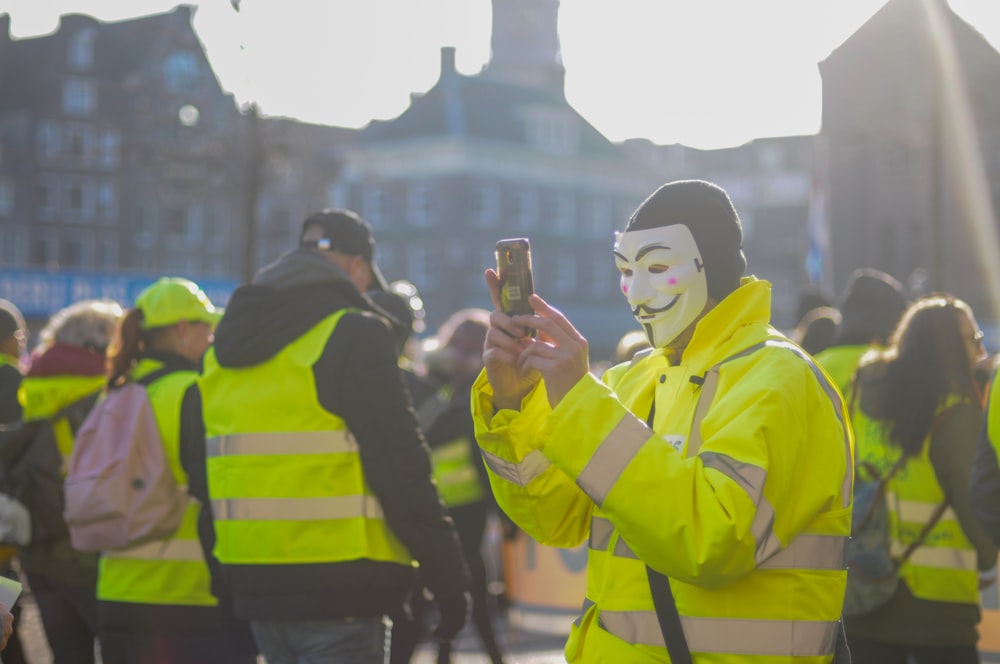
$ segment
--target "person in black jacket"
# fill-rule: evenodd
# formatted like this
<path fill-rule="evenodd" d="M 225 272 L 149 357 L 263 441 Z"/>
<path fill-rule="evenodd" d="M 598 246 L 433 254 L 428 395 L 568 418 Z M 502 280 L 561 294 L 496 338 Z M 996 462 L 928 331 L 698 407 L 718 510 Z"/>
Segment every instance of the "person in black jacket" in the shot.
<path fill-rule="evenodd" d="M 397 610 L 413 584 L 416 562 L 439 607 L 438 638 L 451 639 L 465 624 L 470 607 L 469 574 L 456 533 L 432 482 L 429 454 L 399 372 L 393 334 L 382 313 L 363 293 L 373 286 L 386 287 L 374 261 L 374 242 L 369 225 L 352 211 L 327 209 L 304 220 L 299 246 L 259 272 L 251 284 L 237 288 L 215 333 L 215 346 L 206 357 L 203 377 L 184 399 L 202 413 L 201 421 L 182 421 L 182 460 L 189 476 L 190 492 L 208 505 L 200 532 L 205 550 L 219 554 L 213 582 L 227 586 L 238 618 L 250 620 L 258 646 L 269 662 L 382 662 L 385 656 L 386 616 Z M 281 542 L 237 536 L 261 505 L 282 507 L 268 514 L 301 536 Z M 220 495 L 253 471 L 238 450 L 241 444 L 273 457 L 259 483 L 250 500 Z M 256 433 L 243 425 L 275 410 L 279 401 L 281 413 L 267 416 L 287 422 L 282 434 Z M 366 524 L 350 542 L 332 536 L 325 548 L 315 544 L 334 529 L 354 527 L 359 521 Z M 302 436 L 303 414 L 307 414 L 326 436 Z M 296 468 L 309 468 L 307 486 L 291 486 Z M 359 502 L 329 500 L 346 484 L 349 498 L 362 491 Z M 376 538 L 387 543 L 392 555 L 372 556 Z M 364 487 L 355 475 L 344 476 L 344 468 L 353 468 L 360 459 Z M 212 481 L 221 463 L 232 473 L 225 482 Z M 313 457 L 300 451 L 310 444 L 319 450 Z M 239 402 L 225 402 L 228 393 L 239 393 Z M 339 454 L 323 451 L 339 440 Z M 260 533 L 270 532 L 268 523 L 259 522 Z M 280 489 L 292 497 L 270 498 Z M 252 375 L 260 382 L 240 382 Z M 309 503 L 303 493 L 319 498 Z M 288 550 L 281 561 L 276 551 Z M 359 553 L 342 553 L 353 546 Z"/>
<path fill-rule="evenodd" d="M 7 300 L 0 299 L 0 427 L 12 425 L 21 419 L 21 408 L 17 395 L 22 378 L 20 359 L 24 352 L 26 340 L 26 326 L 20 310 L 12 303 Z"/>

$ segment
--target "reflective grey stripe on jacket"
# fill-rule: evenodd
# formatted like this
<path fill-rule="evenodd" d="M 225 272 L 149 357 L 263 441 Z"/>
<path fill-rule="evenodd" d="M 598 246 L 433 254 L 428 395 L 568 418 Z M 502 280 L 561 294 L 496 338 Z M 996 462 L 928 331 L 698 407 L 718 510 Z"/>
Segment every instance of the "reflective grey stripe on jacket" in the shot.
<path fill-rule="evenodd" d="M 809 534 L 800 534 L 786 547 L 757 565 L 757 569 L 799 569 L 840 570 L 844 569 L 844 558 L 847 538 L 837 535 Z M 589 548 L 596 551 L 607 551 L 615 529 L 610 520 L 594 515 L 591 522 Z M 639 559 L 624 539 L 619 537 L 611 553 L 615 557 L 630 559 Z"/>
<path fill-rule="evenodd" d="M 838 621 L 791 621 L 750 619 L 704 618 L 681 615 L 680 620 L 687 643 L 692 652 L 770 656 L 816 657 L 833 654 Z M 665 643 L 655 611 L 599 611 L 598 626 L 630 644 L 665 648 Z"/>

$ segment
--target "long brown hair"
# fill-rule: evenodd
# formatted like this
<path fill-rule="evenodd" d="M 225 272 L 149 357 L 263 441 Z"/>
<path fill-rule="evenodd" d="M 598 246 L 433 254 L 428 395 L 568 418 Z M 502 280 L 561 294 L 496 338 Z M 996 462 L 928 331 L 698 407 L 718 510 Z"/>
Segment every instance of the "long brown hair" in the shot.
<path fill-rule="evenodd" d="M 146 351 L 162 347 L 167 332 L 172 326 L 143 329 L 144 314 L 140 308 L 133 308 L 122 318 L 107 352 L 107 384 L 109 388 L 119 387 L 129 380 L 130 373 Z"/>
<path fill-rule="evenodd" d="M 948 294 L 935 294 L 918 300 L 907 309 L 892 336 L 890 345 L 881 355 L 887 363 L 883 397 L 890 441 L 909 454 L 918 453 L 939 408 L 952 393 L 967 397 L 978 403 L 977 388 L 959 322 L 959 316 L 972 316 L 968 305 Z"/>

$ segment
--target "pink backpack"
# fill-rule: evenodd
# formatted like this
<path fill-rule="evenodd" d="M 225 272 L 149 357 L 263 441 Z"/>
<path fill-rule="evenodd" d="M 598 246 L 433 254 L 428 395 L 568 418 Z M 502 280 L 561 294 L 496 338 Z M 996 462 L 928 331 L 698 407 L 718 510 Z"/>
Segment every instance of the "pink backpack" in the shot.
<path fill-rule="evenodd" d="M 145 386 L 167 372 L 157 371 L 141 380 L 111 390 L 93 408 L 76 434 L 67 477 L 64 482 L 65 500 L 65 516 L 73 548 L 85 552 L 118 549 L 171 536 L 180 525 L 187 505 L 187 493 L 175 482 Z"/>

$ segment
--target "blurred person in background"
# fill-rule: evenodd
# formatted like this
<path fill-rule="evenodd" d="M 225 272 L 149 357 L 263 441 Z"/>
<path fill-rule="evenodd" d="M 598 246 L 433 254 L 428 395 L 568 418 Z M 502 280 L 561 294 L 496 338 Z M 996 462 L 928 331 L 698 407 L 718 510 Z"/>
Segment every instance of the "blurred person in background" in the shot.
<path fill-rule="evenodd" d="M 233 596 L 235 615 L 250 621 L 256 642 L 269 664 L 315 661 L 359 664 L 384 662 L 387 616 L 397 610 L 413 587 L 417 563 L 440 612 L 437 637 L 449 641 L 467 622 L 469 574 L 453 524 L 446 515 L 431 477 L 430 459 L 399 370 L 396 337 L 381 312 L 363 293 L 388 287 L 374 262 L 375 244 L 370 225 L 351 210 L 323 210 L 304 220 L 298 249 L 285 253 L 233 293 L 204 362 L 204 374 L 186 396 L 200 410 L 203 427 L 182 434 L 191 492 L 213 509 L 201 512 L 210 519 L 200 533 L 205 551 L 214 551 Z"/>
<path fill-rule="evenodd" d="M 209 569 L 199 543 L 197 529 L 200 504 L 192 498 L 178 530 L 171 537 L 101 553 L 97 586 L 100 643 L 103 664 L 255 664 L 256 648 L 247 623 L 233 620 L 229 603 L 222 603 L 211 593 Z M 182 396 L 198 377 L 201 359 L 212 340 L 212 331 L 222 314 L 196 284 L 183 278 L 164 277 L 145 289 L 120 324 L 109 352 L 107 389 L 113 390 L 133 381 L 144 381 L 167 459 L 178 487 L 189 484 L 179 458 L 181 420 L 198 414 L 183 413 Z"/>
<path fill-rule="evenodd" d="M 981 394 L 974 376 L 975 366 L 986 355 L 980 329 L 969 305 L 945 293 L 920 298 L 905 311 L 886 348 L 865 355 L 848 396 L 856 438 L 856 463 L 862 476 L 870 468 L 883 477 L 905 456 L 902 467 L 888 481 L 886 492 L 892 551 L 897 556 L 913 543 L 945 500 L 947 507 L 916 550 L 899 567 L 901 581 L 894 596 L 886 604 L 869 613 L 845 619 L 853 664 L 905 664 L 910 656 L 919 664 L 974 664 L 979 662 L 977 625 L 980 619 L 980 586 L 994 576 L 997 549 L 975 517 L 969 495 L 972 462 L 983 419 Z"/>
<path fill-rule="evenodd" d="M 0 299 L 0 432 L 13 428 L 20 422 L 22 410 L 18 397 L 22 376 L 21 359 L 25 353 L 27 337 L 27 330 L 23 316 L 18 307 L 8 300 Z M 16 580 L 18 576 L 13 564 L 17 551 L 16 543 L 0 543 L 0 574 Z M 6 664 L 21 664 L 26 661 L 21 641 L 15 627 L 7 643 L 3 659 Z M 15 621 L 20 615 L 20 600 L 9 609 Z M 0 478 L 0 486 L 6 486 L 6 478 Z M 7 509 L 1 509 L 2 514 L 7 514 Z"/>
<path fill-rule="evenodd" d="M 0 427 L 13 424 L 21 420 L 21 408 L 18 398 L 18 392 L 22 378 L 21 359 L 25 351 L 27 330 L 24 319 L 19 309 L 11 301 L 0 299 Z"/>
<path fill-rule="evenodd" d="M 815 308 L 805 314 L 790 334 L 790 338 L 801 346 L 805 351 L 814 356 L 832 346 L 842 319 L 840 312 L 835 307 L 825 306 Z"/>
<path fill-rule="evenodd" d="M 95 640 L 98 634 L 96 589 L 98 554 L 78 552 L 72 548 L 62 513 L 62 483 L 73 447 L 75 433 L 96 401 L 106 382 L 106 351 L 124 313 L 119 303 L 108 300 L 86 300 L 56 312 L 40 333 L 40 344 L 32 353 L 30 367 L 22 382 L 19 394 L 23 411 L 23 430 L 5 440 L 2 453 L 6 464 L 16 460 L 24 465 L 14 480 L 28 484 L 18 496 L 31 513 L 31 541 L 19 549 L 19 559 L 36 602 L 55 664 L 93 664 Z M 19 442 L 21 450 L 11 449 Z"/>
<path fill-rule="evenodd" d="M 476 443 L 469 399 L 471 387 L 482 369 L 482 355 L 486 332 L 489 328 L 489 311 L 474 308 L 461 310 L 451 315 L 438 330 L 438 358 L 427 358 L 448 379 L 434 395 L 418 405 L 418 417 L 430 448 L 435 481 L 449 515 L 454 520 L 472 576 L 472 617 L 479 637 L 492 664 L 500 664 L 504 660 L 493 628 L 497 611 L 495 598 L 489 594 L 486 567 L 482 550 L 488 517 L 497 511 L 486 471 Z M 451 641 L 440 641 L 437 663 L 445 664 L 451 661 Z"/>
<path fill-rule="evenodd" d="M 889 274 L 870 268 L 862 268 L 854 271 L 850 277 L 838 304 L 841 320 L 832 344 L 816 355 L 816 359 L 832 377 L 843 395 L 847 393 L 854 373 L 863 355 L 872 348 L 878 349 L 884 347 L 907 304 L 901 284 Z"/>

